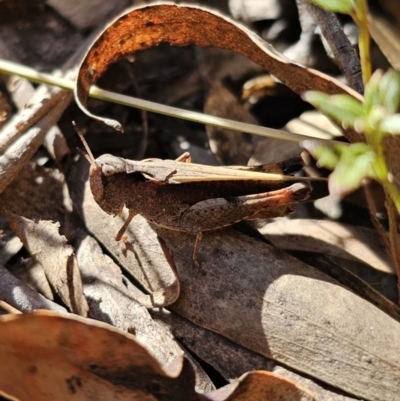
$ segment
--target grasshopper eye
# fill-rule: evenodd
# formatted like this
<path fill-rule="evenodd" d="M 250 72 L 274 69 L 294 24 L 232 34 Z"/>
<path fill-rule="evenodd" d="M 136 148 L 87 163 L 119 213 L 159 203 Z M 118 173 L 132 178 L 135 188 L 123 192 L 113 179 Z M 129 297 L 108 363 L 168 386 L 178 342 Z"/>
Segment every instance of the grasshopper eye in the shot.
<path fill-rule="evenodd" d="M 102 167 L 102 172 L 105 176 L 109 176 L 113 175 L 117 173 L 117 169 L 113 166 L 108 164 L 104 164 Z"/>

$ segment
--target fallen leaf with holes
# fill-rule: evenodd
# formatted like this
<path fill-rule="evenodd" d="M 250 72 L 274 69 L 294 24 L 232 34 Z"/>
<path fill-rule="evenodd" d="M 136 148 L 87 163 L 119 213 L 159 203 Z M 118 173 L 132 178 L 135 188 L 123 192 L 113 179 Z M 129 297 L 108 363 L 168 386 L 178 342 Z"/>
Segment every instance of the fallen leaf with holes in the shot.
<path fill-rule="evenodd" d="M 221 401 L 242 401 L 250 399 L 256 401 L 314 401 L 313 396 L 290 381 L 267 372 L 257 371 L 245 375 L 236 382 L 209 394 L 199 394 L 194 391 L 194 374 L 187 359 L 178 359 L 164 368 L 141 346 L 135 341 L 134 336 L 119 331 L 110 325 L 72 315 L 67 316 L 45 311 L 39 311 L 34 314 L 18 315 L 7 315 L 0 317 L 0 379 L 0 394 L 23 401 L 28 400 L 72 400 L 132 400 L 151 401 L 168 399 L 194 401 L 208 400 Z"/>
<path fill-rule="evenodd" d="M 87 315 L 88 307 L 86 299 L 83 294 L 81 277 L 72 246 L 68 245 L 65 237 L 59 234 L 59 223 L 55 223 L 47 221 L 40 221 L 37 223 L 29 219 L 9 213 L 6 216 L 11 227 L 20 239 L 29 253 L 37 259 L 43 267 L 47 278 L 52 288 L 60 297 L 65 304 L 75 313 L 85 316 Z"/>

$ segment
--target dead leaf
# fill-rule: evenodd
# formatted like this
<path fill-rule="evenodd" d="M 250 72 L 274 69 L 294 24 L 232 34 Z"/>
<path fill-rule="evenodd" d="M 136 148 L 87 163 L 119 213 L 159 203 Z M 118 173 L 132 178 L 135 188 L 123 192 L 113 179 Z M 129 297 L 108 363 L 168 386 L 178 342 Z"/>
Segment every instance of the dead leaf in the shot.
<path fill-rule="evenodd" d="M 291 382 L 268 372 L 252 372 L 243 376 L 238 382 L 208 395 L 197 394 L 194 390 L 194 373 L 187 359 L 181 358 L 163 368 L 157 362 L 150 354 L 135 341 L 134 336 L 121 332 L 109 325 L 73 315 L 64 316 L 46 311 L 39 311 L 35 314 L 19 315 L 7 315 L 0 317 L 0 358 L 3 362 L 0 366 L 0 394 L 17 398 L 22 401 L 29 400 L 77 400 L 131 400 L 152 401 L 169 399 L 191 401 L 211 400 L 218 401 L 240 401 L 244 400 L 265 401 L 310 401 L 314 399 L 311 394 Z"/>
<path fill-rule="evenodd" d="M 152 312 L 153 317 L 169 327 L 176 338 L 178 338 L 181 344 L 202 360 L 215 368 L 224 378 L 230 382 L 234 379 L 242 376 L 245 372 L 259 370 L 270 371 L 280 376 L 291 380 L 314 394 L 317 400 L 330 401 L 355 401 L 355 398 L 343 395 L 342 392 L 320 382 L 318 384 L 310 379 L 279 365 L 279 364 L 233 342 L 217 334 L 193 324 L 186 319 L 181 317 L 177 314 L 154 310 Z"/>
<path fill-rule="evenodd" d="M 17 236 L 13 233 L 8 224 L 4 216 L 0 216 L 0 265 L 5 265 L 9 259 L 16 255 L 21 249 L 23 245 Z"/>
<path fill-rule="evenodd" d="M 13 230 L 21 240 L 28 252 L 40 262 L 44 269 L 48 280 L 52 288 L 61 298 L 64 303 L 75 313 L 85 316 L 87 315 L 88 307 L 86 300 L 83 294 L 81 277 L 74 253 L 73 248 L 67 244 L 67 239 L 59 234 L 59 223 L 54 223 L 46 221 L 40 221 L 36 223 L 26 218 L 15 215 L 7 212 L 6 216 Z"/>
<path fill-rule="evenodd" d="M 285 127 L 288 131 L 300 134 L 309 136 L 313 138 L 318 138 L 332 140 L 343 135 L 335 124 L 324 115 L 318 111 L 314 110 L 312 111 L 307 111 L 303 113 L 298 117 L 288 122 Z"/>
<path fill-rule="evenodd" d="M 400 48 L 399 27 L 390 22 L 389 18 L 384 18 L 377 13 L 372 11 L 370 14 L 369 30 L 372 37 L 393 68 L 399 71 L 400 69 Z"/>
<path fill-rule="evenodd" d="M 38 309 L 47 309 L 59 312 L 66 312 L 65 308 L 47 299 L 35 291 L 22 281 L 9 272 L 6 268 L 0 265 L 0 280 L 1 284 L 0 289 L 0 299 L 6 302 L 13 307 L 22 312 L 28 313 Z"/>
<path fill-rule="evenodd" d="M 277 400 L 282 401 L 310 401 L 315 400 L 312 394 L 303 389 L 299 386 L 287 379 L 284 379 L 272 373 L 268 372 L 257 371 L 244 374 L 238 381 L 215 391 L 210 399 L 213 401 L 247 401 L 251 399 L 251 401 Z M 226 395 L 232 388 L 236 388 L 227 399 Z"/>
<path fill-rule="evenodd" d="M 219 162 L 224 165 L 246 165 L 253 154 L 256 146 L 256 138 L 246 133 L 239 133 L 219 127 L 207 125 L 206 129 L 209 141 L 211 151 L 215 154 Z M 208 114 L 257 125 L 257 121 L 248 110 L 247 111 L 234 95 L 221 81 L 213 81 L 210 86 L 204 106 L 204 111 Z"/>
<path fill-rule="evenodd" d="M 181 233 L 155 228 L 163 238 L 174 257 L 181 281 L 181 296 L 171 308 L 178 313 L 195 324 L 217 333 L 244 347 L 352 394 L 371 401 L 396 400 L 400 383 L 400 324 L 374 306 L 343 287 L 336 281 L 313 268 L 263 242 L 228 229 L 208 233 L 204 235 L 199 256 L 199 262 L 205 274 L 191 268 L 191 255 L 195 239 Z"/>
<path fill-rule="evenodd" d="M 91 237 L 81 232 L 77 232 L 77 256 L 82 273 L 84 293 L 88 300 L 90 317 L 110 324 L 121 330 L 135 333 L 136 340 L 149 351 L 161 363 L 166 364 L 170 362 L 172 358 L 184 355 L 182 350 L 171 335 L 156 323 L 152 319 L 147 309 L 139 302 L 144 300 L 148 307 L 152 306 L 149 299 L 122 275 L 120 269 L 113 261 L 106 258 L 97 242 Z"/>
<path fill-rule="evenodd" d="M 300 94 L 308 90 L 321 90 L 328 94 L 347 93 L 361 100 L 361 96 L 342 83 L 324 74 L 312 69 L 307 69 L 289 60 L 283 56 L 270 45 L 245 27 L 215 12 L 192 6 L 184 6 L 168 4 L 158 4 L 134 9 L 130 11 L 112 23 L 95 42 L 87 54 L 79 70 L 76 89 L 76 100 L 79 106 L 90 116 L 105 122 L 117 129 L 121 129 L 121 125 L 116 120 L 104 119 L 89 113 L 86 109 L 89 87 L 96 82 L 111 64 L 134 52 L 153 47 L 165 42 L 175 46 L 182 46 L 195 45 L 203 47 L 215 47 L 233 51 L 246 57 L 258 64 L 268 71 L 296 93 Z M 362 141 L 362 136 L 354 132 L 348 131 L 346 135 L 350 141 Z"/>
<path fill-rule="evenodd" d="M 320 220 L 313 220 L 295 219 L 293 220 L 280 220 L 266 225 L 260 230 L 274 245 L 280 249 L 294 251 L 298 250 L 308 252 L 314 252 L 343 258 L 358 261 L 369 265 L 374 268 L 386 273 L 395 273 L 393 263 L 378 235 L 375 230 L 362 227 L 352 226 L 347 226 L 336 222 Z"/>
<path fill-rule="evenodd" d="M 132 335 L 126 334 L 106 324 L 72 315 L 64 316 L 41 311 L 32 315 L 8 315 L 0 318 L 0 334 L 2 346 L 0 350 L 0 359 L 4 361 L 0 365 L 0 389 L 3 394 L 14 396 L 21 400 L 68 400 L 72 397 L 77 400 L 134 400 L 153 401 L 158 399 L 157 394 L 165 391 L 174 394 L 180 387 L 187 395 L 189 400 L 199 400 L 203 397 L 195 395 L 193 373 L 187 360 L 179 361 L 169 376 L 149 353 L 137 343 Z"/>
<path fill-rule="evenodd" d="M 9 268 L 12 273 L 18 278 L 28 285 L 34 290 L 41 294 L 49 300 L 54 301 L 54 296 L 44 270 L 42 266 L 35 257 L 31 257 L 26 259 L 21 259 L 14 264 Z"/>

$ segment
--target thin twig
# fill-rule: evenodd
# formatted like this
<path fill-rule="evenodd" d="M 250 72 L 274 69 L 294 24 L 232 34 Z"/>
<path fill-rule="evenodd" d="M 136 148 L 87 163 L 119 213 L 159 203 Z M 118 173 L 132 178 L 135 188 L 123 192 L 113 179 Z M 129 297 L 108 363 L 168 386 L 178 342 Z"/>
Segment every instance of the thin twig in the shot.
<path fill-rule="evenodd" d="M 281 130 L 258 126 L 209 115 L 198 112 L 186 110 L 157 103 L 127 96 L 103 90 L 93 85 L 90 90 L 90 96 L 97 99 L 103 100 L 141 109 L 152 112 L 195 122 L 216 126 L 235 131 L 243 132 L 256 135 L 290 141 L 298 142 L 311 138 L 307 136 Z M 0 72 L 3 73 L 17 75 L 34 82 L 56 86 L 73 92 L 75 84 L 73 81 L 63 78 L 56 77 L 45 73 L 40 73 L 31 68 L 15 63 L 6 60 L 0 59 Z M 329 142 L 333 143 L 337 143 L 337 141 L 328 140 L 317 138 L 325 143 Z"/>
<path fill-rule="evenodd" d="M 327 12 L 316 6 L 307 2 L 308 9 L 313 16 L 320 29 L 322 34 L 328 43 L 331 50 L 335 58 L 337 65 L 349 83 L 350 86 L 359 93 L 363 95 L 364 89 L 360 60 L 355 50 L 346 36 L 337 18 L 334 13 Z"/>

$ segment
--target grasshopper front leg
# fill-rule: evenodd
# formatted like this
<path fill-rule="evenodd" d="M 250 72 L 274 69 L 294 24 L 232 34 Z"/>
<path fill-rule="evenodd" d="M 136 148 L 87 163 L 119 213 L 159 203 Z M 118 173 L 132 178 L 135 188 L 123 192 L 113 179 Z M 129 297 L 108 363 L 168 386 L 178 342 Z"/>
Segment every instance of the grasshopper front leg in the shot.
<path fill-rule="evenodd" d="M 120 241 L 122 238 L 126 230 L 133 218 L 133 217 L 138 213 L 132 210 L 129 210 L 129 214 L 126 220 L 121 228 L 118 232 L 115 238 L 116 241 Z"/>
<path fill-rule="evenodd" d="M 308 185 L 301 183 L 296 183 L 286 188 L 274 191 L 264 193 L 227 198 L 219 198 L 211 199 L 199 202 L 191 206 L 180 214 L 179 218 L 170 223 L 170 227 L 174 229 L 193 232 L 197 234 L 193 255 L 194 265 L 199 266 L 197 259 L 202 238 L 203 232 L 223 228 L 244 220 L 249 220 L 257 218 L 267 218 L 283 216 L 288 214 L 293 211 L 290 204 L 307 199 L 310 189 Z"/>

